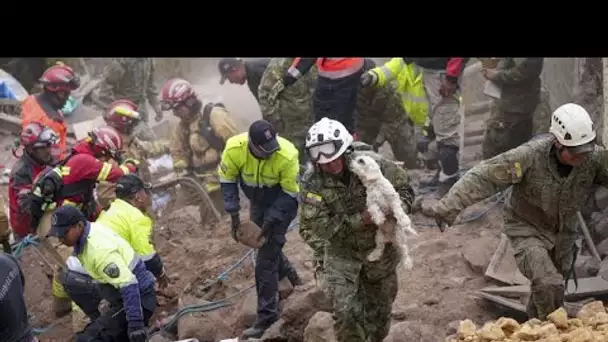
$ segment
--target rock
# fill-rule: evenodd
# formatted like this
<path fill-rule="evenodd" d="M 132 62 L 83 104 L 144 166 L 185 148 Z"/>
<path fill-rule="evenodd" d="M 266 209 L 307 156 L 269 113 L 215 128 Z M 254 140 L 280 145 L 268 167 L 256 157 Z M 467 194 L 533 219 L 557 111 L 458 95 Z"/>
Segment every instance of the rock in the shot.
<path fill-rule="evenodd" d="M 468 337 L 474 336 L 476 332 L 476 326 L 471 320 L 467 319 L 465 320 L 460 322 L 457 334 L 459 338 L 461 338 L 465 339 Z"/>
<path fill-rule="evenodd" d="M 404 311 L 400 311 L 394 310 L 391 313 L 391 317 L 392 319 L 397 321 L 401 321 L 405 320 L 407 316 L 405 312 Z"/>
<path fill-rule="evenodd" d="M 456 320 L 451 322 L 447 325 L 446 331 L 446 335 L 456 335 L 458 331 L 460 325 L 460 321 Z"/>
<path fill-rule="evenodd" d="M 181 316 L 178 322 L 178 339 L 197 338 L 201 342 L 214 342 L 223 339 L 230 338 L 232 330 L 225 322 L 226 320 L 220 315 L 223 309 L 202 313 L 192 313 Z M 205 303 L 195 297 L 189 296 L 184 296 L 177 301 L 180 308 L 190 305 Z"/>
<path fill-rule="evenodd" d="M 294 288 L 290 281 L 289 281 L 287 277 L 285 277 L 279 281 L 279 289 L 278 287 L 279 294 L 279 298 L 281 299 L 285 299 L 289 297 L 294 290 Z"/>
<path fill-rule="evenodd" d="M 495 340 L 500 340 L 505 338 L 506 337 L 503 331 L 500 326 L 494 323 L 486 323 L 480 330 L 476 332 L 477 336 L 484 340 L 490 341 Z"/>
<path fill-rule="evenodd" d="M 468 266 L 477 274 L 484 274 L 496 249 L 499 240 L 496 237 L 486 236 L 474 240 L 470 243 L 464 246 L 462 253 L 462 255 L 466 261 Z"/>
<path fill-rule="evenodd" d="M 583 306 L 579 312 L 577 317 L 582 320 L 583 324 L 589 325 L 590 323 L 598 313 L 606 313 L 605 309 L 601 301 L 595 301 L 590 303 Z"/>
<path fill-rule="evenodd" d="M 505 336 L 510 337 L 513 333 L 519 329 L 520 329 L 520 324 L 515 320 L 511 318 L 500 317 L 496 322 L 496 323 L 502 330 L 505 335 Z"/>
<path fill-rule="evenodd" d="M 267 329 L 261 339 L 261 341 L 268 342 L 287 342 L 288 340 L 287 336 L 283 333 L 284 329 L 285 323 L 284 319 L 280 319 L 277 321 Z"/>
<path fill-rule="evenodd" d="M 549 323 L 544 325 L 539 328 L 540 335 L 541 337 L 558 336 L 559 332 L 555 325 L 553 323 Z"/>
<path fill-rule="evenodd" d="M 407 322 L 402 322 L 392 325 L 388 335 L 382 342 L 442 342 L 444 339 L 438 336 L 437 331 L 437 327 L 429 325 L 419 321 L 405 321 Z"/>
<path fill-rule="evenodd" d="M 310 319 L 304 331 L 303 342 L 336 342 L 334 331 L 333 327 L 334 321 L 331 314 L 323 311 L 319 311 Z"/>
<path fill-rule="evenodd" d="M 537 340 L 540 336 L 540 325 L 534 326 L 532 326 L 527 323 L 526 323 L 521 326 L 520 330 L 516 331 L 513 335 L 512 337 L 516 339 L 519 339 L 527 341 L 532 341 Z"/>
<path fill-rule="evenodd" d="M 234 324 L 235 331 L 242 331 L 251 326 L 255 323 L 257 312 L 257 295 L 255 291 L 250 291 L 246 296 L 242 304 L 239 312 Z"/>
<path fill-rule="evenodd" d="M 559 308 L 559 309 L 555 311 L 548 315 L 548 320 L 554 324 L 557 328 L 563 329 L 567 329 L 568 327 L 568 319 L 566 311 L 564 308 Z"/>

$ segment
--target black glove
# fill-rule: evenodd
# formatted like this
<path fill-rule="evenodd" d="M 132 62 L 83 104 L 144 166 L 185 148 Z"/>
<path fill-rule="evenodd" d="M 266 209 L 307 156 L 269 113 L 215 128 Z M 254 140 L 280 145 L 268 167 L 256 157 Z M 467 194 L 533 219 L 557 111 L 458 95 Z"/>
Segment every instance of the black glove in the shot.
<path fill-rule="evenodd" d="M 362 87 L 366 87 L 370 85 L 374 82 L 374 78 L 372 74 L 368 73 L 363 73 L 360 79 L 360 84 Z"/>
<path fill-rule="evenodd" d="M 128 333 L 129 341 L 132 342 L 147 342 L 148 340 L 148 333 L 145 327 L 144 327 L 137 329 L 133 329 L 129 328 Z"/>
<path fill-rule="evenodd" d="M 293 84 L 297 81 L 297 78 L 294 77 L 288 74 L 283 77 L 283 83 L 285 87 L 289 86 Z"/>
<path fill-rule="evenodd" d="M 274 226 L 274 222 L 270 220 L 263 222 L 262 231 L 262 235 L 264 236 L 268 236 L 273 230 Z"/>
<path fill-rule="evenodd" d="M 231 235 L 234 240 L 234 241 L 238 242 L 237 232 L 240 226 L 240 219 L 238 211 L 230 214 L 231 216 Z"/>

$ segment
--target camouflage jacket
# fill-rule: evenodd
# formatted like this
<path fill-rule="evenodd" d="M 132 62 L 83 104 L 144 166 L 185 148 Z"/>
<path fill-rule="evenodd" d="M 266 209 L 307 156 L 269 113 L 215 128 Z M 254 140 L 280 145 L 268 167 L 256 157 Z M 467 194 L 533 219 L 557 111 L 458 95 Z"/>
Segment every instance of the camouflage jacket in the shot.
<path fill-rule="evenodd" d="M 206 138 L 204 134 L 212 133 L 224 143 L 231 137 L 237 133 L 236 126 L 226 109 L 221 106 L 215 105 L 211 110 L 209 117 L 209 125 L 204 125 L 202 113 L 193 121 L 189 123 L 182 121 L 175 127 L 171 143 L 171 154 L 173 159 L 174 167 L 186 168 L 190 167 L 215 168 L 219 162 L 222 150 L 214 149 Z M 201 132 L 201 129 L 205 129 L 209 132 Z"/>
<path fill-rule="evenodd" d="M 541 82 L 540 77 L 543 67 L 543 58 L 504 58 L 499 62 L 497 74 L 491 80 L 501 88 L 501 98 L 497 100 L 498 108 L 503 112 L 511 112 L 532 114 L 540 101 L 540 94 Z"/>
<path fill-rule="evenodd" d="M 100 100 L 108 104 L 119 99 L 128 99 L 136 103 L 139 107 L 139 111 L 145 112 L 146 98 L 154 108 L 158 102 L 157 98 L 159 93 L 154 82 L 154 72 L 155 68 L 153 58 L 114 58 L 104 71 L 107 78 L 100 88 Z"/>
<path fill-rule="evenodd" d="M 293 58 L 272 58 L 262 77 L 258 91 L 259 103 L 262 115 L 264 119 L 272 123 L 279 134 L 289 140 L 296 138 L 303 139 L 306 135 L 308 128 L 313 124 L 312 105 L 312 96 L 316 82 L 317 71 L 316 66 L 294 84 L 286 88 L 282 81 L 283 77 L 293 61 Z"/>
<path fill-rule="evenodd" d="M 400 97 L 392 83 L 385 87 L 364 87 L 360 88 L 357 99 L 357 103 L 355 115 L 355 120 L 356 126 L 361 128 L 362 132 L 370 128 L 378 128 L 374 131 L 380 131 L 380 127 L 384 125 L 386 127 L 391 126 L 396 127 L 400 127 L 406 124 L 409 118 L 402 105 Z M 360 133 L 360 129 L 356 130 Z"/>
<path fill-rule="evenodd" d="M 349 259 L 351 263 L 358 263 L 360 266 L 368 262 L 365 257 L 375 246 L 375 234 L 377 227 L 365 225 L 361 214 L 366 210 L 366 192 L 365 188 L 356 176 L 346 170 L 343 177 L 338 178 L 324 173 L 318 169 L 314 169 L 304 175 L 301 186 L 300 199 L 300 235 L 312 248 L 318 261 L 324 255 L 326 260 L 333 257 Z M 383 173 L 399 193 L 408 213 L 415 197 L 410 183 L 410 179 L 406 171 L 372 151 L 361 151 L 357 150 L 348 154 L 347 159 L 359 153 L 366 153 L 372 155 L 380 164 Z M 394 269 L 398 260 L 387 260 L 383 267 Z M 369 145 L 358 143 L 366 148 L 371 149 Z"/>
<path fill-rule="evenodd" d="M 604 150 L 599 148 L 588 156 L 581 166 L 573 168 L 567 177 L 562 177 L 558 174 L 557 163 L 553 150 L 554 136 L 548 135 L 538 140 L 531 141 L 516 148 L 482 162 L 465 174 L 437 204 L 436 211 L 441 216 L 453 220 L 461 210 L 500 191 L 512 186 L 511 193 L 507 198 L 504 210 L 505 234 L 512 237 L 534 236 L 542 240 L 549 250 L 559 244 L 573 242 L 577 235 L 576 220 L 576 212 L 580 210 L 594 183 L 599 184 L 608 184 L 608 156 Z"/>

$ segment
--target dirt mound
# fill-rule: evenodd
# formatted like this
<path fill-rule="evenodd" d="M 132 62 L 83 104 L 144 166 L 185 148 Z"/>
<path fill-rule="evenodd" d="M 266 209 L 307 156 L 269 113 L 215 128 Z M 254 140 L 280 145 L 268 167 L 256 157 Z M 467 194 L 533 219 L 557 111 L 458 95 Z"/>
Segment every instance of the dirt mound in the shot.
<path fill-rule="evenodd" d="M 602 302 L 596 301 L 586 305 L 581 309 L 576 318 L 568 318 L 566 310 L 561 308 L 550 314 L 547 321 L 541 321 L 537 319 L 533 319 L 521 324 L 511 318 L 500 317 L 497 321 L 485 323 L 479 330 L 472 321 L 468 319 L 461 322 L 456 336 L 446 339 L 450 342 L 468 342 L 501 341 L 510 342 L 529 341 L 564 342 L 608 341 L 608 315 Z"/>

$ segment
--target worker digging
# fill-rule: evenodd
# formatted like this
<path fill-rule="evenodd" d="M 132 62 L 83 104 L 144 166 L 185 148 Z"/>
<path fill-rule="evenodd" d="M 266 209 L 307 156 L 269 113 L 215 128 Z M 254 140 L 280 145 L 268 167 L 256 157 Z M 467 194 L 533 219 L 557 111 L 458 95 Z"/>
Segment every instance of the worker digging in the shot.
<path fill-rule="evenodd" d="M 0 334 L 6 342 L 61 341 L 139 342 L 156 341 L 302 341 L 306 342 L 495 341 L 607 341 L 608 312 L 601 301 L 608 293 L 608 255 L 605 211 L 608 195 L 608 156 L 603 146 L 608 114 L 588 104 L 603 101 L 608 84 L 598 68 L 608 69 L 608 60 L 575 58 L 570 67 L 553 58 L 470 57 L 305 57 L 165 59 L 143 58 L 2 59 L 0 66 L 0 113 L 0 141 L 9 153 L 0 153 L 0 206 Z M 568 97 L 555 95 L 565 69 L 579 76 Z M 166 69 L 187 62 L 197 67 L 186 70 Z"/>

